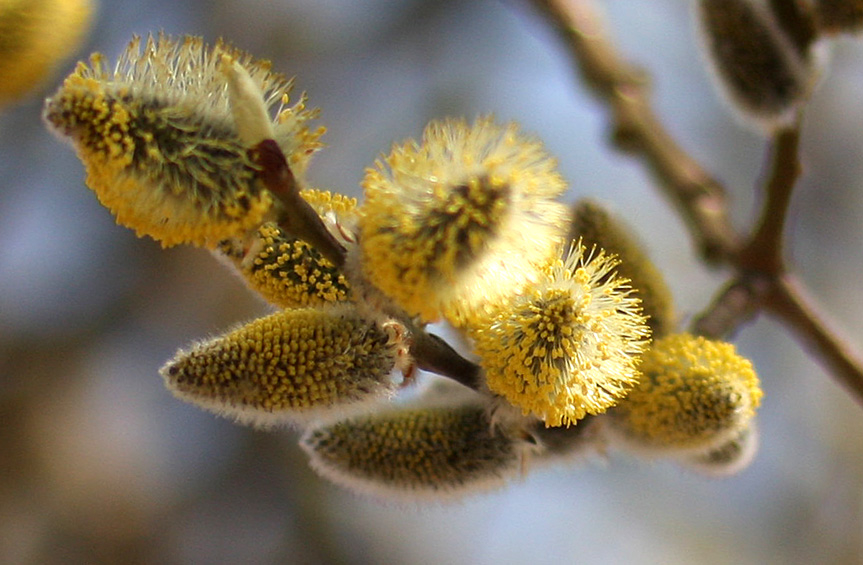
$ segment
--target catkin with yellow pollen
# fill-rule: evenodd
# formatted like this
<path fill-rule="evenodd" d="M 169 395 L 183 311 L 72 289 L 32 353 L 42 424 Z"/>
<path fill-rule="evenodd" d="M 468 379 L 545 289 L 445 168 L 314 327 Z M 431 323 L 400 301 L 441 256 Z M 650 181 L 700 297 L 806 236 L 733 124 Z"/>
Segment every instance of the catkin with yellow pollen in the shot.
<path fill-rule="evenodd" d="M 312 153 L 319 148 L 323 128 L 310 130 L 308 124 L 318 111 L 305 109 L 305 96 L 292 106 L 288 106 L 292 82 L 270 70 L 270 65 L 221 42 L 210 48 L 197 37 L 173 38 L 162 35 L 145 40 L 134 39 L 115 66 L 109 67 L 101 54 L 92 55 L 89 66 L 81 62 L 55 95 L 46 102 L 44 116 L 53 129 L 72 142 L 87 171 L 87 184 L 95 191 L 101 203 L 111 210 L 119 223 L 162 242 L 166 246 L 184 243 L 213 248 L 224 239 L 241 238 L 275 215 L 275 199 L 263 186 L 233 113 L 229 82 L 239 73 L 248 75 L 247 84 L 260 90 L 264 112 L 278 105 L 273 125 L 273 137 L 287 157 L 294 174 L 301 176 Z M 247 115 L 243 106 L 236 114 Z"/>
<path fill-rule="evenodd" d="M 358 493 L 401 500 L 443 500 L 499 487 L 520 475 L 526 450 L 533 446 L 516 426 L 492 426 L 486 407 L 479 403 L 463 403 L 450 406 L 409 407 L 357 417 L 326 426 L 309 429 L 301 440 L 301 445 L 309 455 L 312 467 L 323 476 Z"/>
<path fill-rule="evenodd" d="M 229 240 L 220 243 L 219 250 L 235 267 L 251 289 L 257 292 L 267 301 L 282 308 L 312 307 L 349 300 L 351 296 L 350 285 L 342 272 L 310 245 L 304 241 L 286 234 L 276 223 L 268 222 L 260 227 L 247 241 Z M 349 232 L 355 220 L 356 200 L 339 194 L 305 188 L 300 194 L 322 218 L 325 224 L 338 236 L 344 229 Z"/>
<path fill-rule="evenodd" d="M 489 389 L 520 409 L 543 420 L 547 426 L 569 425 L 590 414 L 602 413 L 625 396 L 638 378 L 637 366 L 639 356 L 645 347 L 649 333 L 637 299 L 626 282 L 613 272 L 616 262 L 601 251 L 586 255 L 581 245 L 572 248 L 565 259 L 552 262 L 545 266 L 538 283 L 503 304 L 484 326 L 480 325 L 470 331 Z"/>
<path fill-rule="evenodd" d="M 565 190 L 565 183 L 539 141 L 521 135 L 515 124 L 498 125 L 488 116 L 470 125 L 463 120 L 433 121 L 425 128 L 421 144 L 411 141 L 394 146 L 390 154 L 367 171 L 363 184 L 365 199 L 360 209 L 359 240 L 363 276 L 407 312 L 428 321 L 438 319 L 448 303 L 458 300 L 458 290 L 487 268 L 486 263 L 502 253 L 525 262 L 545 256 L 563 234 L 565 210 L 554 198 Z"/>
<path fill-rule="evenodd" d="M 0 106 L 20 98 L 38 87 L 55 68 L 75 51 L 89 28 L 95 4 L 89 0 L 0 0 Z"/>
<path fill-rule="evenodd" d="M 350 305 L 340 305 L 327 309 L 307 309 L 287 310 L 256 320 L 225 335 L 181 351 L 160 370 L 168 387 L 176 396 L 218 414 L 234 418 L 240 422 L 265 427 L 284 423 L 301 424 L 317 418 L 327 418 L 343 414 L 392 393 L 397 385 L 391 375 L 394 369 L 402 368 L 407 358 L 406 330 L 395 321 L 380 323 L 372 322 L 361 316 Z"/>
<path fill-rule="evenodd" d="M 609 428 L 623 444 L 635 450 L 663 453 L 707 452 L 719 448 L 739 435 L 754 417 L 762 396 L 758 379 L 751 363 L 736 353 L 734 345 L 687 334 L 673 334 L 656 341 L 642 357 L 641 370 L 642 376 L 638 384 L 621 403 L 609 412 Z"/>

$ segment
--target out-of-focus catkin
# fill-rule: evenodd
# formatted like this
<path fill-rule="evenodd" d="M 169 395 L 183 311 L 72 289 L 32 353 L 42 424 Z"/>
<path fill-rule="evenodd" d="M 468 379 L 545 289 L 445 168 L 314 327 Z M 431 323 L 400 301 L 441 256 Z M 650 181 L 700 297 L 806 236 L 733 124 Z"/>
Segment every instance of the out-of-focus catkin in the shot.
<path fill-rule="evenodd" d="M 627 226 L 597 202 L 589 199 L 580 200 L 573 208 L 569 239 L 573 241 L 581 240 L 585 246 L 596 246 L 615 256 L 619 260 L 615 270 L 618 275 L 629 280 L 641 304 L 642 313 L 646 318 L 653 340 L 666 335 L 674 330 L 676 323 L 673 300 L 669 289 L 661 273 L 651 261 Z"/>
<path fill-rule="evenodd" d="M 696 20 L 702 36 L 703 51 L 714 76 L 717 87 L 741 118 L 741 122 L 768 132 L 791 123 L 810 96 L 818 80 L 820 68 L 813 46 L 814 34 L 801 33 L 801 29 L 812 23 L 806 20 L 812 16 L 805 10 L 798 10 L 778 18 L 773 9 L 763 0 L 697 0 L 694 6 Z"/>
<path fill-rule="evenodd" d="M 300 443 L 309 455 L 312 467 L 330 480 L 363 494 L 405 501 L 444 500 L 499 487 L 519 476 L 525 451 L 531 444 L 517 426 L 493 426 L 486 407 L 477 402 L 450 405 L 408 407 L 357 417 L 326 426 L 308 429 Z"/>
<path fill-rule="evenodd" d="M 19 99 L 38 88 L 55 68 L 76 50 L 89 28 L 96 2 L 88 0 L 0 0 L 0 106 Z"/>

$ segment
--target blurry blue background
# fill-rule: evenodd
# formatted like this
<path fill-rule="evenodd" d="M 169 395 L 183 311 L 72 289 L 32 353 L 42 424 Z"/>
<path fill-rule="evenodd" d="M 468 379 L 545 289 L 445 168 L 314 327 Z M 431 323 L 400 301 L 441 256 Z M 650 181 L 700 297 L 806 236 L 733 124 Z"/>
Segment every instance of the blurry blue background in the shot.
<path fill-rule="evenodd" d="M 268 433 L 249 431 L 175 400 L 164 389 L 157 370 L 180 347 L 268 311 L 203 250 L 166 249 L 119 226 L 85 186 L 83 169 L 72 150 L 47 133 L 40 120 L 41 101 L 63 79 L 60 73 L 29 100 L 0 113 L 0 561 L 7 563 L 535 563 L 859 563 L 863 540 L 863 411 L 771 320 L 762 318 L 740 331 L 735 343 L 757 366 L 767 395 L 760 413 L 761 451 L 749 470 L 726 480 L 703 479 L 664 462 L 643 462 L 612 450 L 607 461 L 537 471 L 507 489 L 446 506 L 407 508 L 361 499 L 313 476 L 291 430 Z M 605 112 L 580 86 L 558 39 L 524 2 L 464 2 L 356 0 L 103 1 L 91 36 L 62 72 L 93 50 L 116 58 L 132 35 L 161 30 L 225 38 L 293 76 L 323 113 L 329 147 L 317 155 L 308 175 L 317 186 L 357 195 L 364 168 L 395 141 L 418 136 L 429 118 L 494 112 L 500 120 L 516 120 L 545 141 L 572 186 L 568 200 L 589 195 L 603 200 L 632 224 L 669 280 L 685 321 L 706 306 L 725 275 L 702 268 L 680 221 L 636 162 L 608 149 Z M 793 201 L 790 241 L 793 265 L 837 324 L 858 344 L 863 344 L 863 224 L 863 43 L 844 39 L 835 45 L 829 72 L 810 106 L 803 141 L 804 176 Z M 606 0 L 607 24 L 623 52 L 652 73 L 657 111 L 678 140 L 729 188 L 736 226 L 750 226 L 766 149 L 764 140 L 737 125 L 717 100 L 700 61 L 685 0 Z"/>

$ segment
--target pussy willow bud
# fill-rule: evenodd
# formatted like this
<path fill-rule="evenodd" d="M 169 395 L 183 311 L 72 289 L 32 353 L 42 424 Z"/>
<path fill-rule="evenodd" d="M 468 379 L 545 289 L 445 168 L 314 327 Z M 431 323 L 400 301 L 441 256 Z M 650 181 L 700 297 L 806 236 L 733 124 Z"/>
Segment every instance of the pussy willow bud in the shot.
<path fill-rule="evenodd" d="M 181 351 L 160 370 L 168 387 L 179 398 L 221 415 L 234 418 L 241 423 L 264 427 L 282 424 L 302 424 L 314 419 L 342 416 L 390 394 L 397 386 L 390 373 L 406 364 L 407 347 L 405 328 L 396 322 L 374 323 L 362 317 L 350 305 L 339 305 L 326 310 L 312 309 L 286 310 L 254 321 L 224 335 Z"/>
<path fill-rule="evenodd" d="M 819 29 L 827 33 L 837 33 L 841 32 L 856 33 L 863 30 L 863 0 L 814 0 L 816 18 Z"/>
<path fill-rule="evenodd" d="M 0 0 L 0 106 L 20 98 L 38 87 L 60 63 L 75 51 L 89 27 L 94 5 L 90 0 L 49 0 L 36 2 L 31 0 Z"/>
<path fill-rule="evenodd" d="M 485 406 L 476 401 L 451 406 L 443 405 L 409 407 L 357 417 L 326 426 L 308 429 L 300 443 L 310 457 L 312 467 L 323 476 L 338 484 L 362 494 L 405 501 L 443 501 L 499 487 L 520 476 L 526 451 L 534 447 L 529 437 L 518 427 L 505 425 L 493 426 Z"/>
<path fill-rule="evenodd" d="M 686 467 L 708 476 L 721 477 L 733 475 L 746 468 L 752 462 L 758 449 L 758 431 L 755 420 L 751 420 L 733 439 L 707 452 L 688 456 L 679 459 L 679 463 Z"/>
<path fill-rule="evenodd" d="M 646 454 L 700 454 L 716 450 L 738 437 L 754 417 L 762 396 L 757 376 L 750 362 L 737 354 L 733 345 L 686 334 L 673 334 L 655 341 L 642 358 L 640 368 L 642 375 L 638 383 L 624 400 L 608 413 L 609 429 L 623 445 Z"/>
<path fill-rule="evenodd" d="M 695 7 L 696 18 L 701 31 L 703 47 L 718 88 L 722 92 L 732 108 L 741 114 L 742 122 L 770 131 L 793 121 L 798 111 L 808 99 L 817 81 L 818 69 L 810 43 L 800 44 L 806 36 L 784 28 L 765 0 L 697 0 Z M 797 12 L 800 18 L 805 17 L 805 12 Z"/>
<path fill-rule="evenodd" d="M 653 339 L 661 337 L 673 331 L 676 324 L 676 318 L 671 294 L 662 275 L 650 260 L 634 236 L 626 225 L 593 200 L 585 199 L 573 206 L 569 240 L 576 241 L 580 239 L 585 246 L 596 246 L 617 257 L 619 261 L 616 270 L 618 275 L 629 280 L 641 302 L 642 314 L 646 317 Z"/>
<path fill-rule="evenodd" d="M 360 210 L 360 263 L 364 278 L 411 315 L 418 315 L 425 321 L 438 319 L 446 305 L 456 299 L 458 289 L 466 285 L 500 255 L 511 256 L 521 262 L 545 258 L 562 235 L 565 209 L 553 199 L 564 191 L 566 185 L 540 143 L 519 133 L 516 124 L 498 125 L 488 116 L 469 125 L 463 120 L 432 121 L 425 129 L 421 143 L 410 141 L 393 147 L 391 153 L 367 172 L 363 183 L 366 199 Z"/>
<path fill-rule="evenodd" d="M 571 465 L 587 459 L 591 456 L 604 453 L 606 446 L 606 441 L 601 432 L 602 428 L 599 417 L 587 416 L 578 421 L 578 425 L 570 426 L 547 427 L 542 423 L 536 423 L 529 427 L 529 432 L 537 444 L 534 455 L 531 460 L 535 465 L 563 463 Z"/>
<path fill-rule="evenodd" d="M 219 251 L 238 271 L 251 289 L 257 292 L 269 302 L 282 308 L 317 307 L 325 304 L 346 301 L 351 296 L 349 283 L 343 274 L 314 248 L 304 241 L 288 235 L 276 223 L 268 222 L 260 227 L 248 240 L 224 240 L 219 247 Z M 318 213 L 334 234 L 340 234 L 355 221 L 356 200 L 338 194 L 306 188 L 299 193 Z"/>
<path fill-rule="evenodd" d="M 87 171 L 87 183 L 119 222 L 168 246 L 183 243 L 214 248 L 223 239 L 242 238 L 276 213 L 274 197 L 264 188 L 244 137 L 251 139 L 272 132 L 289 161 L 295 175 L 303 172 L 311 154 L 319 148 L 323 129 L 310 130 L 307 124 L 318 112 L 305 109 L 305 99 L 287 107 L 291 82 L 281 75 L 270 72 L 270 65 L 220 42 L 211 48 L 195 37 L 175 39 L 162 35 L 142 43 L 136 37 L 114 67 L 107 67 L 103 55 L 92 55 L 89 66 L 81 62 L 55 95 L 45 103 L 45 118 L 53 129 L 72 142 Z M 260 123 L 261 116 L 278 104 L 277 117 L 269 128 Z M 253 120 L 240 126 L 237 117 Z M 255 93 L 262 93 L 262 100 L 254 101 Z"/>
<path fill-rule="evenodd" d="M 510 298 L 484 326 L 478 326 L 470 332 L 485 375 L 488 388 L 522 410 L 523 414 L 532 414 L 551 426 L 569 425 L 589 414 L 602 413 L 623 398 L 638 378 L 637 365 L 639 356 L 646 345 L 649 333 L 637 299 L 626 281 L 612 272 L 617 262 L 600 251 L 585 255 L 585 247 L 578 245 L 570 250 L 566 258 L 545 265 L 537 284 Z"/>

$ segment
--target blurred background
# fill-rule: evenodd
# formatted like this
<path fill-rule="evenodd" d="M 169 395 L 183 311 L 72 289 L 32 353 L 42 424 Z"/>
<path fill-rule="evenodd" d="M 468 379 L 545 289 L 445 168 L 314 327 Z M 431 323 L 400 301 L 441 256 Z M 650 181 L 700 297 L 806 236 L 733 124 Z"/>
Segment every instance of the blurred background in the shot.
<path fill-rule="evenodd" d="M 176 400 L 164 389 L 157 369 L 181 346 L 267 312 L 267 307 L 203 250 L 166 249 L 117 225 L 84 184 L 83 169 L 70 147 L 56 140 L 40 122 L 41 100 L 50 95 L 77 59 L 99 50 L 114 60 L 134 33 L 202 34 L 210 43 L 220 36 L 260 57 L 270 59 L 322 108 L 328 146 L 312 163 L 308 176 L 320 187 L 357 195 L 364 168 L 395 141 L 419 135 L 429 118 L 494 113 L 501 120 L 516 120 L 545 141 L 572 186 L 568 200 L 589 195 L 604 201 L 632 224 L 669 280 L 685 322 L 706 305 L 726 274 L 704 270 L 681 223 L 637 163 L 608 149 L 605 111 L 580 87 L 562 46 L 543 21 L 524 1 L 350 0 L 103 0 L 86 44 L 32 97 L 0 113 L 0 562 L 13 564 L 142 563 L 452 564 L 651 563 L 860 563 L 863 544 L 863 411 L 773 320 L 762 318 L 745 327 L 734 340 L 759 371 L 766 394 L 760 413 L 761 451 L 751 467 L 733 478 L 709 480 L 662 461 L 646 462 L 612 451 L 606 461 L 536 471 L 508 488 L 451 505 L 410 508 L 360 498 L 314 476 L 292 430 L 262 433 L 240 427 Z M 805 172 L 794 198 L 790 238 L 793 265 L 832 318 L 859 345 L 863 344 L 863 158 L 863 40 L 835 43 L 829 70 L 809 109 L 802 148 Z M 677 139 L 729 188 L 735 225 L 746 230 L 753 218 L 766 147 L 764 140 L 739 126 L 717 100 L 700 61 L 686 0 L 605 0 L 607 23 L 621 50 L 653 75 L 656 108 Z"/>

